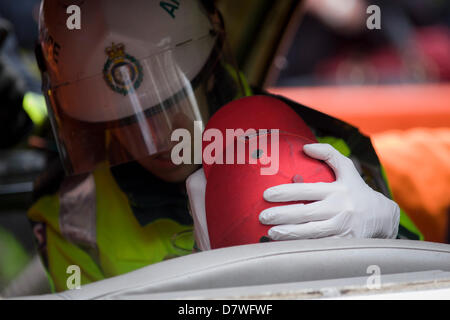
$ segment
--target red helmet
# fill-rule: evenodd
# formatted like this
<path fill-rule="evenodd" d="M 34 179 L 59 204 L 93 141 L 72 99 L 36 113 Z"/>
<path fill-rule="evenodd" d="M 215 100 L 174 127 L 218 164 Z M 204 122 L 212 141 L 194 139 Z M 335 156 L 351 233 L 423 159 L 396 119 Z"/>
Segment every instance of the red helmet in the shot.
<path fill-rule="evenodd" d="M 215 164 L 209 165 L 204 162 L 204 170 L 207 181 L 206 190 L 206 213 L 211 249 L 231 246 L 262 242 L 270 227 L 259 223 L 259 215 L 263 210 L 281 204 L 268 202 L 263 199 L 263 193 L 267 188 L 282 184 L 293 183 L 331 182 L 336 180 L 333 171 L 324 162 L 309 157 L 303 153 L 303 145 L 317 142 L 312 132 L 300 117 L 288 106 L 278 99 L 265 96 L 252 96 L 233 101 L 220 109 L 209 121 L 205 131 L 212 128 L 219 129 L 225 137 L 226 129 L 266 129 L 267 133 L 239 137 L 235 139 L 233 144 L 224 145 L 223 153 L 234 152 L 234 163 Z M 261 175 L 261 169 L 269 167 L 268 160 L 277 161 L 278 171 L 272 175 Z M 236 164 L 236 151 L 240 147 L 245 147 L 246 159 L 244 164 Z M 279 139 L 271 140 L 275 129 L 279 129 Z M 277 155 L 272 152 L 274 147 L 278 149 L 278 157 L 271 159 Z M 210 143 L 203 142 L 203 150 Z M 262 136 L 267 143 L 262 143 Z M 308 203 L 306 202 L 291 202 L 293 203 Z"/>

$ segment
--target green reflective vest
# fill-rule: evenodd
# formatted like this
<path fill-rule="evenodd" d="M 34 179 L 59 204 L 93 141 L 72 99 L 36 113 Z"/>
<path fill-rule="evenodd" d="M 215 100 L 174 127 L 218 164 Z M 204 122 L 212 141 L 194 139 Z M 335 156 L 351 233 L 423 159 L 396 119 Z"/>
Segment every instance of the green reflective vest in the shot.
<path fill-rule="evenodd" d="M 78 265 L 81 271 L 81 285 L 129 272 L 160 261 L 192 252 L 194 242 L 191 225 L 182 225 L 169 219 L 159 219 L 142 227 L 135 218 L 126 196 L 118 186 L 108 167 L 104 165 L 97 168 L 93 173 L 96 193 L 96 231 L 96 244 L 88 246 L 71 242 L 62 235 L 61 227 L 59 194 L 41 197 L 30 209 L 27 215 L 33 224 L 42 224 L 46 227 L 42 247 L 41 254 L 54 290 L 59 291 L 67 290 L 68 267 L 72 265 Z"/>

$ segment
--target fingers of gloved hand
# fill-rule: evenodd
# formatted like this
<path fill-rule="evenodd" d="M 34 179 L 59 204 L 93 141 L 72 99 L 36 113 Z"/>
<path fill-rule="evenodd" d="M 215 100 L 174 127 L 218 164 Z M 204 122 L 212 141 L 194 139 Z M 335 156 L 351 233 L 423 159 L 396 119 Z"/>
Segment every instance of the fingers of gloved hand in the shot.
<path fill-rule="evenodd" d="M 202 217 L 206 217 L 205 208 L 206 179 L 202 168 L 188 177 L 186 181 L 186 188 L 192 213 L 198 216 Z"/>
<path fill-rule="evenodd" d="M 316 183 L 293 183 L 280 185 L 266 189 L 264 192 L 263 196 L 266 201 L 273 202 L 305 201 L 311 201 L 322 200 L 335 191 L 336 187 L 335 183 L 330 183 L 318 182 Z"/>
<path fill-rule="evenodd" d="M 304 145 L 303 150 L 307 155 L 311 157 L 316 159 L 325 161 L 333 170 L 336 176 L 336 179 L 339 179 L 342 175 L 345 169 L 350 169 L 349 165 L 354 166 L 351 160 L 343 155 L 329 144 L 316 143 L 312 144 Z"/>
<path fill-rule="evenodd" d="M 312 239 L 324 238 L 328 237 L 335 236 L 339 234 L 339 227 L 336 223 L 335 219 L 328 219 L 330 220 L 319 221 L 315 221 L 302 224 L 298 224 L 282 225 L 271 228 L 268 232 L 269 237 L 273 240 L 289 240 Z"/>
<path fill-rule="evenodd" d="M 186 186 L 187 190 L 198 192 L 205 192 L 206 188 L 206 180 L 204 172 L 202 168 L 198 170 L 197 170 L 186 179 Z"/>
<path fill-rule="evenodd" d="M 204 174 L 203 169 L 200 169 L 188 177 L 186 181 L 186 187 L 188 195 L 190 212 L 194 221 L 194 226 L 195 240 L 197 245 L 199 249 L 203 251 L 210 250 L 211 248 L 209 237 L 208 230 L 206 215 L 205 203 L 206 183 L 206 179 Z"/>
<path fill-rule="evenodd" d="M 336 215 L 336 210 L 332 210 L 326 200 L 306 204 L 301 204 L 285 205 L 269 208 L 261 212 L 259 219 L 261 223 L 268 225 L 295 224 L 305 223 L 315 221 L 327 220 Z"/>

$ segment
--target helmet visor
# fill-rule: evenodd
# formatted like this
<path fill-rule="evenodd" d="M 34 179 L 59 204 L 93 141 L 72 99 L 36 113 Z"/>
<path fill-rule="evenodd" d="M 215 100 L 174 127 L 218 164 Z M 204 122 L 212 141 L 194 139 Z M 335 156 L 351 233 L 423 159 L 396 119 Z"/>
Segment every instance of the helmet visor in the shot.
<path fill-rule="evenodd" d="M 126 52 L 125 45 L 113 44 L 106 49 L 104 70 L 97 75 L 69 83 L 49 86 L 44 77 L 44 90 L 49 108 L 50 117 L 66 173 L 77 174 L 91 171 L 102 162 L 112 165 L 140 159 L 170 150 L 174 144 L 171 140 L 172 131 L 181 128 L 187 129 L 193 134 L 194 121 L 206 121 L 213 112 L 228 102 L 244 95 L 239 76 L 222 44 L 220 36 L 209 34 L 199 39 L 194 40 L 145 58 L 137 59 Z"/>

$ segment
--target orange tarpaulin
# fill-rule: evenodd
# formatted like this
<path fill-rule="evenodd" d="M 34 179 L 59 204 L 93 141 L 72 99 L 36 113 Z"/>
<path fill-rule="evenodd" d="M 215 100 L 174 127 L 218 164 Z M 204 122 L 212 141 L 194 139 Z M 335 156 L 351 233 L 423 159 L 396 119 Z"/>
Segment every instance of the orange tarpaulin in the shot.
<path fill-rule="evenodd" d="M 448 237 L 450 202 L 450 128 L 417 128 L 404 131 L 391 131 L 373 135 L 372 140 L 377 153 L 385 169 L 396 201 L 408 214 L 422 232 L 427 241 L 445 242 Z"/>
<path fill-rule="evenodd" d="M 356 86 L 322 87 L 304 87 L 272 88 L 268 90 L 273 93 L 279 94 L 310 107 L 344 120 L 357 127 L 367 135 L 392 129 L 407 129 L 415 127 L 450 127 L 450 84 L 437 84 L 435 85 L 407 85 L 385 86 Z"/>

